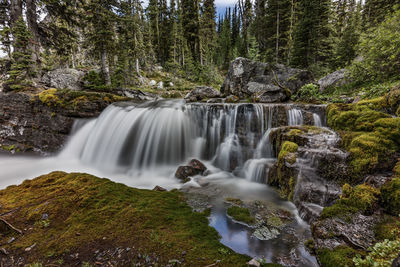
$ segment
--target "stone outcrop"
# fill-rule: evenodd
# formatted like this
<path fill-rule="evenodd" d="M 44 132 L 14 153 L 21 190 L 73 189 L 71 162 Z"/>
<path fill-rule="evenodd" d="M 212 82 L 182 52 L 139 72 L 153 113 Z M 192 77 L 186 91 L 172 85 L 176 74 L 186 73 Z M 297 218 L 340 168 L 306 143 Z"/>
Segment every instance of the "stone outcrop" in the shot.
<path fill-rule="evenodd" d="M 129 100 L 130 98 L 122 97 L 111 94 L 102 93 L 80 92 L 64 92 L 59 94 L 54 88 L 43 92 L 38 95 L 30 95 L 23 93 L 0 93 L 0 147 L 2 150 L 17 151 L 32 151 L 40 153 L 51 153 L 59 150 L 67 139 L 76 118 L 90 118 L 98 116 L 107 106 L 116 101 Z M 135 98 L 131 100 L 142 101 Z"/>
<path fill-rule="evenodd" d="M 271 142 L 276 151 L 279 152 L 278 160 L 269 172 L 268 184 L 278 188 L 283 196 L 294 202 L 297 207 L 302 218 L 310 222 L 319 217 L 323 207 L 332 205 L 339 196 L 341 192 L 339 179 L 347 176 L 348 169 L 346 163 L 348 153 L 339 149 L 340 139 L 337 134 L 326 128 L 320 128 L 305 126 L 297 126 L 295 127 L 281 127 L 276 129 L 271 132 L 270 137 Z M 284 151 L 286 141 L 299 147 L 294 151 Z"/>
<path fill-rule="evenodd" d="M 325 90 L 329 88 L 333 88 L 346 85 L 350 82 L 350 80 L 346 75 L 348 71 L 347 69 L 343 69 L 336 71 L 322 78 L 318 81 L 318 83 L 320 87 L 320 91 L 321 93 L 325 91 Z"/>
<path fill-rule="evenodd" d="M 67 68 L 63 69 L 58 69 L 50 71 L 43 75 L 41 82 L 50 87 L 58 89 L 81 90 L 83 85 L 82 78 L 84 77 L 85 73 L 81 71 L 74 69 Z"/>
<path fill-rule="evenodd" d="M 304 85 L 313 82 L 314 78 L 311 72 L 303 70 L 292 68 L 279 64 L 273 64 L 256 62 L 243 58 L 237 58 L 232 62 L 227 76 L 220 92 L 226 96 L 234 95 L 242 99 L 252 98 L 255 101 L 263 103 L 272 103 L 283 102 L 289 100 L 290 96 Z"/>
<path fill-rule="evenodd" d="M 215 98 L 217 98 L 221 96 L 220 92 L 213 88 L 213 87 L 204 86 L 201 86 L 197 87 L 185 96 L 185 100 L 188 102 L 193 102 L 205 100 Z"/>

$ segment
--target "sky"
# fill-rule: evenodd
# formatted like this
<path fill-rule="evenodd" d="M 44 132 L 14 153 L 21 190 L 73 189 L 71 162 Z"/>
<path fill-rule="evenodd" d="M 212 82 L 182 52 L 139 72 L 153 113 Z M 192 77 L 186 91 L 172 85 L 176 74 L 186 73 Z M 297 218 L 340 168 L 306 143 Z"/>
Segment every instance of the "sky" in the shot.
<path fill-rule="evenodd" d="M 215 0 L 215 2 L 217 9 L 217 17 L 219 13 L 223 15 L 225 12 L 226 7 L 230 7 L 229 6 L 233 7 L 237 1 L 238 0 Z M 148 0 L 143 0 L 144 4 L 144 6 L 147 6 Z"/>

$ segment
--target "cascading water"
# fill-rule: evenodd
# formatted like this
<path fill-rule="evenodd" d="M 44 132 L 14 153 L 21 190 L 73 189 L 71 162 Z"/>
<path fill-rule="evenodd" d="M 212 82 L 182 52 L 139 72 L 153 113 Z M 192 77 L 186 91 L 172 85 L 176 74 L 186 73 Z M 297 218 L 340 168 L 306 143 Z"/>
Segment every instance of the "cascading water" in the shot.
<path fill-rule="evenodd" d="M 177 166 L 185 163 L 192 158 L 202 159 L 212 172 L 206 179 L 218 179 L 233 180 L 235 185 L 241 184 L 239 190 L 250 190 L 243 194 L 243 198 L 253 195 L 252 190 L 258 192 L 259 196 L 265 197 L 274 194 L 272 190 L 266 186 L 248 182 L 266 183 L 270 167 L 274 164 L 276 155 L 269 139 L 271 130 L 281 126 L 309 124 L 320 125 L 320 121 L 307 109 L 296 106 L 281 104 L 187 104 L 183 101 L 156 101 L 138 105 L 128 103 L 109 106 L 97 119 L 76 122 L 71 139 L 58 157 L 36 161 L 29 159 L 23 159 L 16 164 L 14 159 L 0 161 L 1 182 L 8 185 L 16 182 L 15 178 L 32 178 L 48 172 L 58 170 L 70 172 L 86 172 L 99 176 L 111 178 L 115 181 L 142 188 L 152 188 L 157 184 L 169 189 L 181 186 L 174 177 Z M 300 231 L 308 231 L 308 226 L 304 226 L 300 219 L 292 232 Z M 286 254 L 288 241 L 274 240 L 283 246 L 279 254 Z M 280 205 L 291 206 L 292 212 L 297 213 L 293 204 L 274 199 Z M 245 238 L 250 238 L 243 229 L 239 229 L 243 243 L 247 242 Z M 254 246 L 264 246 L 268 243 L 253 240 Z M 298 239 L 291 246 L 297 247 Z M 226 230 L 228 237 L 232 228 Z M 308 263 L 302 266 L 316 266 Z M 10 167 L 11 163 L 15 165 L 14 169 Z M 234 179 L 235 176 L 246 179 Z M 251 189 L 255 185 L 260 186 Z"/>
<path fill-rule="evenodd" d="M 321 118 L 318 114 L 314 113 L 313 112 L 314 126 L 321 127 L 323 126 Z"/>
<path fill-rule="evenodd" d="M 304 120 L 303 116 L 302 111 L 296 108 L 293 108 L 288 111 L 288 125 L 291 126 L 302 125 L 304 124 Z"/>

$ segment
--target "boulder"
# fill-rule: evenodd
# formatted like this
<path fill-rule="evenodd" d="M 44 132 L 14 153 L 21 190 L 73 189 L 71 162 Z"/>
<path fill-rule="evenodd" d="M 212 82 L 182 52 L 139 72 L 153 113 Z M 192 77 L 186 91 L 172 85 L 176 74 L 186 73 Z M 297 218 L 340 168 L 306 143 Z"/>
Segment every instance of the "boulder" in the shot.
<path fill-rule="evenodd" d="M 81 71 L 74 69 L 66 68 L 64 69 L 58 69 L 51 71 L 50 71 L 43 75 L 41 82 L 50 87 L 61 89 L 78 90 L 82 90 L 82 78 L 84 77 L 85 73 Z"/>
<path fill-rule="evenodd" d="M 243 58 L 237 58 L 232 62 L 227 76 L 220 92 L 226 96 L 234 95 L 242 99 L 247 98 L 251 98 L 257 102 L 270 103 L 284 102 L 290 99 L 291 94 L 293 94 L 304 85 L 313 82 L 314 78 L 312 73 L 306 70 L 291 68 L 281 64 L 273 64 L 256 62 Z"/>
<path fill-rule="evenodd" d="M 185 183 L 186 182 L 190 181 L 189 177 L 199 175 L 203 175 L 207 170 L 206 166 L 201 162 L 199 160 L 193 159 L 192 159 L 187 166 L 179 166 L 175 174 L 175 177 L 181 180 Z"/>
<path fill-rule="evenodd" d="M 364 250 L 366 250 L 371 247 L 376 243 L 374 229 L 381 220 L 381 215 L 365 216 L 358 212 L 350 215 L 345 221 L 341 218 L 331 218 L 315 221 L 311 226 L 316 249 L 325 248 L 333 249 L 339 246 L 348 246 Z"/>
<path fill-rule="evenodd" d="M 220 92 L 213 88 L 213 87 L 204 86 L 201 86 L 197 87 L 185 96 L 186 101 L 190 102 L 194 102 L 212 98 L 216 98 L 220 97 Z"/>
<path fill-rule="evenodd" d="M 320 85 L 320 91 L 321 93 L 325 91 L 326 89 L 331 88 L 347 85 L 350 81 L 346 74 L 349 71 L 346 69 L 342 69 L 337 71 L 336 71 L 322 78 L 318 81 L 319 87 Z"/>
<path fill-rule="evenodd" d="M 194 168 L 200 172 L 202 175 L 207 169 L 207 168 L 203 163 L 196 159 L 192 159 L 189 163 L 189 167 L 190 166 Z"/>

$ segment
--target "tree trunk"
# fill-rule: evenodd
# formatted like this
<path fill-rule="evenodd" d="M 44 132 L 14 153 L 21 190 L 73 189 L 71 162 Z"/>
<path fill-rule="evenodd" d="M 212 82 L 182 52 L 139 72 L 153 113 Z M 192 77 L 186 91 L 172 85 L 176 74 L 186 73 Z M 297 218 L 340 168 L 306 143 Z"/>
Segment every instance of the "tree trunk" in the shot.
<path fill-rule="evenodd" d="M 10 17 L 11 27 L 13 27 L 18 20 L 22 17 L 22 0 L 11 0 L 10 7 Z"/>
<path fill-rule="evenodd" d="M 32 47 L 32 59 L 34 63 L 35 61 L 35 68 L 34 68 L 37 75 L 40 76 L 41 72 L 40 50 L 39 35 L 39 28 L 37 22 L 37 15 L 36 0 L 26 0 L 26 16 L 27 20 L 28 28 L 32 34 L 33 38 Z"/>
<path fill-rule="evenodd" d="M 101 56 L 101 63 L 102 71 L 105 83 L 107 86 L 111 85 L 110 73 L 108 63 L 107 57 L 108 59 L 108 54 L 106 50 L 107 49 L 103 49 Z"/>

